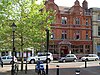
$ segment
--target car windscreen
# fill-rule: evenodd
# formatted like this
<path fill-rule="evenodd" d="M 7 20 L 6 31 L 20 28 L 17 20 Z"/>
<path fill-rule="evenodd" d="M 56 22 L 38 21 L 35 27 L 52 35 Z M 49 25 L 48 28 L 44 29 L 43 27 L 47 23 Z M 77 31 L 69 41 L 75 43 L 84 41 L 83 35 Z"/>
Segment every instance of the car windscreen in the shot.
<path fill-rule="evenodd" d="M 51 54 L 47 54 L 46 53 L 42 54 L 38 54 L 38 56 L 49 56 Z"/>
<path fill-rule="evenodd" d="M 12 57 L 7 57 L 7 59 L 12 59 Z"/>
<path fill-rule="evenodd" d="M 85 55 L 85 57 L 89 57 L 89 55 Z"/>

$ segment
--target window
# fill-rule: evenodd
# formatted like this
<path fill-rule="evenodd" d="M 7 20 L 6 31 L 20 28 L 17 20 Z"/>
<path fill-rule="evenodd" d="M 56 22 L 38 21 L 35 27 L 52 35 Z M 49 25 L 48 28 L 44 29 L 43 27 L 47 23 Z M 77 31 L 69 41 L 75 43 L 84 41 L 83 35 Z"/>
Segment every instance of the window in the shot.
<path fill-rule="evenodd" d="M 98 26 L 98 36 L 100 36 L 100 26 Z"/>
<path fill-rule="evenodd" d="M 65 39 L 67 39 L 67 35 L 65 31 Z"/>
<path fill-rule="evenodd" d="M 88 19 L 86 19 L 86 25 L 88 25 Z"/>
<path fill-rule="evenodd" d="M 62 24 L 67 24 L 67 17 L 62 17 L 62 22 L 61 20 Z"/>
<path fill-rule="evenodd" d="M 75 18 L 75 24 L 80 24 L 80 19 L 79 18 Z"/>
<path fill-rule="evenodd" d="M 6 57 L 2 57 L 2 59 L 6 59 Z"/>
<path fill-rule="evenodd" d="M 12 57 L 7 57 L 7 59 L 12 59 Z"/>
<path fill-rule="evenodd" d="M 70 55 L 65 56 L 68 57 L 70 57 Z"/>
<path fill-rule="evenodd" d="M 52 24 L 56 23 L 55 22 L 55 20 L 53 16 L 51 16 L 48 18 L 52 20 L 51 23 Z M 54 20 L 53 21 L 53 19 L 54 19 Z"/>
<path fill-rule="evenodd" d="M 64 32 L 62 30 L 62 39 L 64 39 Z"/>
<path fill-rule="evenodd" d="M 75 34 L 74 32 L 75 38 L 77 40 L 81 39 L 80 38 L 80 32 L 78 31 L 77 30 Z"/>
<path fill-rule="evenodd" d="M 98 20 L 100 20 L 100 15 L 98 15 Z"/>
<path fill-rule="evenodd" d="M 74 57 L 74 55 L 70 55 L 70 57 Z"/>
<path fill-rule="evenodd" d="M 88 40 L 88 31 L 86 31 L 86 40 Z"/>
<path fill-rule="evenodd" d="M 51 38 L 52 39 L 54 39 L 54 33 L 52 31 Z"/>
<path fill-rule="evenodd" d="M 62 31 L 62 37 L 60 38 L 64 39 L 67 39 L 67 35 L 66 31 Z"/>

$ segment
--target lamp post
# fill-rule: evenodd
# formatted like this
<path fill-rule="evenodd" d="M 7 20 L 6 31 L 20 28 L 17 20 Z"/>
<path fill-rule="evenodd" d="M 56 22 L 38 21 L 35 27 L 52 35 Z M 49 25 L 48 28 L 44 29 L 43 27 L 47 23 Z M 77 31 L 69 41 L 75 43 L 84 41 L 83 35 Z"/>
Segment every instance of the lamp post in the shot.
<path fill-rule="evenodd" d="M 46 46 L 47 52 L 46 57 L 48 60 L 48 54 L 49 42 L 49 31 L 50 30 L 46 29 L 46 34 L 47 42 L 46 40 L 47 44 Z M 46 75 L 48 75 L 48 61 L 46 61 Z"/>
<path fill-rule="evenodd" d="M 12 66 L 11 75 L 14 75 L 14 62 L 15 50 L 14 41 L 15 37 L 14 32 L 15 34 L 15 28 L 17 27 L 14 22 L 11 26 L 12 28 L 12 40 L 13 38 L 12 42 L 13 46 L 12 57 Z"/>
<path fill-rule="evenodd" d="M 26 51 L 26 61 L 25 70 L 25 74 L 27 74 L 27 61 L 28 55 L 28 51 Z"/>

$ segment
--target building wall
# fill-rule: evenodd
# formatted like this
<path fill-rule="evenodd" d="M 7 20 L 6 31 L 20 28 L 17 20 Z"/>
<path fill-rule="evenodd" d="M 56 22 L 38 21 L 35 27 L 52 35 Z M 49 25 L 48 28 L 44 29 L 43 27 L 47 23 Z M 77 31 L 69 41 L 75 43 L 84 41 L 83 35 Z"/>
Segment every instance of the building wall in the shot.
<path fill-rule="evenodd" d="M 92 18 L 93 32 L 93 52 L 100 55 L 100 53 L 99 49 L 96 48 L 100 45 L 100 35 L 98 33 L 100 29 L 98 29 L 100 25 L 100 17 L 99 19 L 100 12 L 100 8 L 91 8 L 92 10 L 92 16 L 93 14 Z"/>
<path fill-rule="evenodd" d="M 92 38 L 91 40 L 92 34 L 92 29 L 91 20 L 92 16 L 90 10 L 89 11 L 88 7 L 82 8 L 84 7 L 80 6 L 80 4 L 78 0 L 75 1 L 73 6 L 71 7 L 70 8 L 57 6 L 54 2 L 55 1 L 50 1 L 48 0 L 45 5 L 46 5 L 47 9 L 48 8 L 48 4 L 49 4 L 49 8 L 53 8 L 52 9 L 57 11 L 56 14 L 57 12 L 56 17 L 56 22 L 52 24 L 51 25 L 51 29 L 52 27 L 51 32 L 55 33 L 54 34 L 54 38 L 50 40 L 50 44 L 49 49 L 51 52 L 59 52 L 59 49 L 60 51 L 60 53 L 62 48 L 60 49 L 59 48 L 60 47 L 59 44 L 61 42 L 64 40 L 68 40 L 66 41 L 71 43 L 70 51 L 71 50 L 72 53 L 81 54 L 81 53 L 84 54 L 91 53 L 93 52 L 92 49 L 93 51 L 92 46 Z M 80 20 L 79 24 L 76 24 L 75 22 L 75 18 L 79 18 L 79 22 Z M 62 18 L 65 18 L 66 24 L 62 24 Z M 62 37 L 62 33 L 67 34 L 63 36 L 67 36 L 63 39 L 60 37 Z M 80 39 L 75 39 L 76 35 L 79 35 L 79 38 Z M 88 39 L 86 39 L 86 35 L 88 35 Z M 86 26 L 86 21 L 88 21 L 88 23 Z M 64 48 L 70 48 L 68 47 L 62 47 Z M 87 0 L 84 0 L 84 3 L 86 3 L 85 1 Z M 70 49 L 68 49 L 64 50 L 66 51 Z M 78 33 L 79 30 L 79 34 Z M 78 36 L 76 37 L 78 38 Z M 61 43 L 60 45 L 62 45 Z M 67 44 L 66 46 L 68 46 Z"/>

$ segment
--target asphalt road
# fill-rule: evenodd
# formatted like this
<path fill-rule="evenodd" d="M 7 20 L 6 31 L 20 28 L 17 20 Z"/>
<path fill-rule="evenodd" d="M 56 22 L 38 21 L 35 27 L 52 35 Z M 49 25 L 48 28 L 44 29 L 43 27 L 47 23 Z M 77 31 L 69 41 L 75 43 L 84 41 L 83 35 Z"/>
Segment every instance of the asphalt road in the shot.
<path fill-rule="evenodd" d="M 76 68 L 77 69 L 81 70 L 80 71 L 80 75 L 100 75 L 100 67 L 99 63 L 100 61 L 91 61 L 87 62 L 87 68 L 85 68 L 85 62 L 73 62 L 59 63 L 55 61 L 53 62 L 48 64 L 49 70 L 49 75 L 57 75 L 57 67 L 55 66 L 59 65 L 59 75 L 75 75 Z M 27 74 L 25 74 L 25 71 L 23 71 L 24 72 L 19 71 L 18 75 L 37 75 L 34 71 L 35 65 L 36 64 L 28 64 L 28 69 Z M 11 74 L 10 70 L 11 72 L 11 65 L 4 65 L 3 69 L 1 66 L 0 69 L 0 75 L 11 75 L 10 72 Z M 20 66 L 21 66 L 19 63 L 19 69 L 20 71 Z M 25 63 L 24 65 L 24 70 L 25 70 Z"/>

